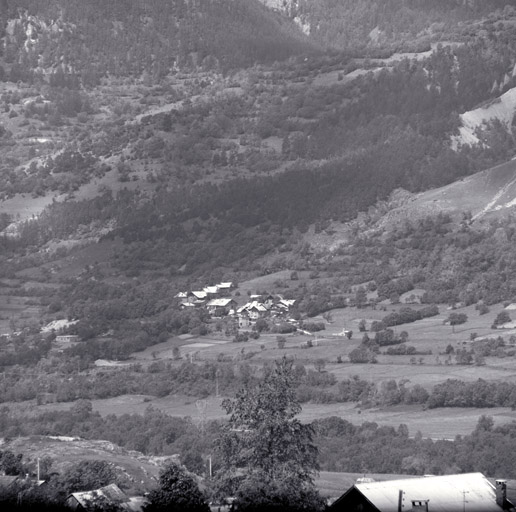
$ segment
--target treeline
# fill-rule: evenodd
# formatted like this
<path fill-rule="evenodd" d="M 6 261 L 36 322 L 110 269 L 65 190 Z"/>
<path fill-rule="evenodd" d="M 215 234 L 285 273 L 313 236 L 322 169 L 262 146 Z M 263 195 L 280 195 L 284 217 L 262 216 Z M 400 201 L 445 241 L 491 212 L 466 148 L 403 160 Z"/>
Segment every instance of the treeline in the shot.
<path fill-rule="evenodd" d="M 382 318 L 381 323 L 383 326 L 388 327 L 414 322 L 422 319 L 435 316 L 439 314 L 439 308 L 435 305 L 430 305 L 417 310 L 407 307 L 400 308 L 398 312 L 393 312 Z"/>
<path fill-rule="evenodd" d="M 507 382 L 492 382 L 479 379 L 477 381 L 468 383 L 455 379 L 447 379 L 445 382 L 435 385 L 429 396 L 427 404 L 429 408 L 448 407 L 473 407 L 477 408 L 496 407 L 507 407 L 516 408 L 516 384 Z"/>
<path fill-rule="evenodd" d="M 60 372 L 41 374 L 35 379 L 31 371 L 27 376 L 20 367 L 14 367 L 4 373 L 4 377 L 0 383 L 0 402 L 41 399 L 43 389 L 52 396 L 52 400 L 56 402 L 72 401 L 80 399 L 104 399 L 129 394 L 162 397 L 172 394 L 182 394 L 199 398 L 203 398 L 215 394 L 217 386 L 220 392 L 231 395 L 235 392 L 238 386 L 255 381 L 258 377 L 254 368 L 242 361 L 238 364 L 217 362 L 200 364 L 185 362 L 179 365 L 166 364 L 162 362 L 151 363 L 146 371 L 140 365 L 132 365 L 126 369 L 85 371 L 85 361 L 72 357 L 69 364 L 63 363 Z"/>
<path fill-rule="evenodd" d="M 365 422 L 361 425 L 354 425 L 343 419 L 334 417 L 317 420 L 313 423 L 317 433 L 316 442 L 320 451 L 321 470 L 366 473 L 428 474 L 445 474 L 474 472 L 479 471 L 490 477 L 502 475 L 513 479 L 516 475 L 511 455 L 516 447 L 516 422 L 494 427 L 492 418 L 482 416 L 479 420 L 476 428 L 470 435 L 458 436 L 453 440 L 440 440 L 424 439 L 418 431 L 412 438 L 406 425 L 400 425 L 397 429 L 389 426 L 381 426 L 374 422 Z"/>
<path fill-rule="evenodd" d="M 470 435 L 456 436 L 454 440 L 440 440 L 424 439 L 420 432 L 410 433 L 405 424 L 396 428 L 371 422 L 355 425 L 341 418 L 331 417 L 314 421 L 312 425 L 315 430 L 314 440 L 319 450 L 319 463 L 322 471 L 411 474 L 442 474 L 481 471 L 487 476 L 498 476 L 502 474 L 508 478 L 515 478 L 516 474 L 511 456 L 516 448 L 516 422 L 494 427 L 492 418 L 481 416 L 475 429 Z M 157 410 L 150 408 L 142 415 L 132 414 L 102 416 L 92 411 L 91 403 L 79 402 L 68 411 L 46 413 L 36 416 L 10 415 L 6 409 L 0 410 L 0 422 L 3 431 L 7 437 L 43 435 L 60 435 L 79 436 L 85 439 L 105 439 L 126 448 L 138 450 L 148 454 L 164 455 L 179 454 L 182 462 L 189 470 L 204 476 L 207 471 L 204 456 L 212 450 L 220 434 L 223 421 L 208 421 L 203 425 L 189 418 L 173 418 Z M 217 471 L 218 461 L 213 459 L 213 472 Z M 65 474 L 62 481 L 68 481 Z"/>
<path fill-rule="evenodd" d="M 145 370 L 140 364 L 133 364 L 125 368 L 103 370 L 92 366 L 93 359 L 66 356 L 61 364 L 44 374 L 38 371 L 42 362 L 26 374 L 20 367 L 14 366 L 5 371 L 0 384 L 0 403 L 36 400 L 40 403 L 103 399 L 126 395 L 146 395 L 160 398 L 177 393 L 198 398 L 206 398 L 217 393 L 232 396 L 239 387 L 259 382 L 262 377 L 262 371 L 246 361 L 256 353 L 244 351 L 239 359 L 228 361 L 200 362 L 179 361 L 182 356 L 180 348 L 176 353 L 177 362 L 154 361 Z M 428 408 L 451 407 L 475 407 L 479 408 L 502 407 L 516 408 L 516 383 L 480 380 L 470 382 L 450 379 L 427 390 L 420 385 L 407 386 L 406 381 L 386 380 L 377 384 L 357 376 L 339 381 L 332 372 L 324 371 L 327 362 L 322 359 L 314 362 L 314 369 L 301 364 L 295 364 L 295 389 L 298 400 L 303 403 L 338 403 L 355 402 L 362 407 L 390 406 L 400 404 L 419 404 Z M 361 346 L 350 354 L 350 361 L 357 363 L 376 362 L 372 360 L 358 360 L 362 352 L 371 357 L 376 357 L 378 344 L 372 342 Z M 458 351 L 456 355 L 457 364 L 471 364 L 474 356 L 470 355 L 468 362 L 461 362 L 470 353 Z M 405 348 L 404 354 L 419 354 L 404 345 L 399 346 Z M 38 370 L 37 379 L 32 375 Z"/>

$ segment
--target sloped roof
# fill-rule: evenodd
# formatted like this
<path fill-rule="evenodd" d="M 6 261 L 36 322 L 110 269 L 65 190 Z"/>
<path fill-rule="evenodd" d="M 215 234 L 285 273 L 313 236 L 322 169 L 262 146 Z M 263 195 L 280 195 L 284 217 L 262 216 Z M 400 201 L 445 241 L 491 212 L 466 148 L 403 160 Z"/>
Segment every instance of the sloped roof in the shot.
<path fill-rule="evenodd" d="M 252 301 L 239 308 L 238 308 L 237 312 L 240 313 L 244 311 L 249 311 L 254 309 L 261 312 L 266 312 L 267 308 L 262 304 L 256 301 Z"/>
<path fill-rule="evenodd" d="M 219 289 L 218 286 L 207 286 L 202 290 L 208 294 L 214 294 L 218 293 Z"/>
<path fill-rule="evenodd" d="M 208 308 L 209 306 L 220 307 L 226 307 L 232 303 L 233 301 L 234 303 L 233 299 L 229 298 L 219 298 L 221 299 L 216 299 L 210 300 L 207 304 Z"/>
<path fill-rule="evenodd" d="M 129 500 L 128 496 L 115 484 L 111 484 L 96 490 L 73 493 L 71 494 L 83 508 L 87 508 L 98 500 L 105 503 L 106 502 L 112 504 L 120 504 L 128 502 Z"/>
<path fill-rule="evenodd" d="M 216 286 L 221 289 L 228 289 L 233 287 L 233 283 L 231 282 L 223 282 L 216 285 Z"/>
<path fill-rule="evenodd" d="M 195 296 L 198 299 L 204 299 L 208 296 L 207 295 L 206 291 L 192 291 L 191 294 Z"/>
<path fill-rule="evenodd" d="M 481 473 L 470 473 L 457 475 L 436 476 L 367 483 L 357 483 L 338 500 L 334 505 L 345 498 L 346 494 L 355 488 L 372 504 L 381 512 L 398 512 L 399 490 L 403 491 L 403 503 L 406 508 L 411 507 L 411 500 L 429 500 L 429 509 L 433 512 L 463 512 L 465 503 L 467 512 L 501 512 L 502 508 L 496 503 L 496 489 Z"/>
<path fill-rule="evenodd" d="M 12 476 L 0 475 L 0 488 L 6 489 L 10 486 L 15 482 L 21 478 L 18 476 Z"/>

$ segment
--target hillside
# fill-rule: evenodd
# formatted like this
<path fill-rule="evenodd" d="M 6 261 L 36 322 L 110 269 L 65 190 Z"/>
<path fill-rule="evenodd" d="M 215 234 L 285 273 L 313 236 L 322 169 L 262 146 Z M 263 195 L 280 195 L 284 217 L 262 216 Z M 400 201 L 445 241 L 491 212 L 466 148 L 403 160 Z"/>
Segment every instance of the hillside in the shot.
<path fill-rule="evenodd" d="M 20 437 L 10 440 L 4 439 L 0 444 L 1 450 L 9 450 L 17 454 L 23 454 L 24 463 L 35 467 L 37 458 L 43 459 L 49 457 L 52 461 L 51 471 L 63 474 L 75 464 L 81 461 L 92 460 L 100 460 L 105 461 L 112 465 L 122 486 L 131 494 L 142 494 L 155 486 L 160 468 L 160 457 L 149 457 L 137 452 L 125 450 L 110 442 L 98 440 L 89 440 L 60 436 L 49 437 L 43 436 L 32 436 L 30 437 Z"/>
<path fill-rule="evenodd" d="M 485 217 L 492 219 L 497 216 L 513 215 L 516 204 L 516 163 L 513 159 L 509 162 L 480 172 L 462 179 L 449 185 L 414 195 L 394 194 L 391 202 L 392 208 L 378 222 L 378 226 L 388 230 L 408 218 L 414 220 L 441 214 L 449 215 L 459 221 L 469 214 L 474 222 Z"/>
<path fill-rule="evenodd" d="M 405 51 L 427 47 L 431 42 L 449 40 L 468 32 L 463 28 L 494 10 L 515 7 L 514 1 L 496 0 L 483 1 L 455 0 L 414 0 L 410 1 L 396 0 L 348 0 L 336 2 L 325 0 L 259 0 L 266 5 L 281 12 L 295 21 L 305 34 L 322 46 L 353 51 L 367 49 L 371 52 L 401 50 Z"/>
<path fill-rule="evenodd" d="M 511 113 L 505 108 L 516 84 L 516 12 L 509 8 L 484 17 L 486 9 L 457 5 L 452 14 L 463 17 L 465 34 L 424 51 L 370 59 L 370 52 L 316 51 L 293 23 L 256 2 L 158 2 L 70 3 L 61 11 L 57 0 L 44 5 L 26 0 L 24 12 L 5 2 L 4 58 L 6 74 L 1 82 L 0 179 L 1 210 L 0 295 L 2 332 L 10 340 L 0 358 L 2 366 L 37 365 L 57 349 L 52 339 L 39 328 L 58 319 L 74 320 L 67 329 L 83 341 L 61 355 L 63 361 L 78 360 L 79 368 L 90 368 L 96 359 L 123 359 L 177 335 L 236 330 L 229 320 L 220 326 L 200 309 L 181 311 L 176 294 L 221 281 L 240 282 L 284 272 L 269 285 L 280 293 L 292 271 L 313 274 L 306 285 L 287 290 L 305 319 L 344 304 L 351 288 L 367 282 L 377 288 L 379 301 L 420 288 L 427 302 L 478 301 L 493 303 L 514 299 L 511 280 L 498 281 L 511 270 L 513 264 L 491 254 L 480 262 L 471 253 L 485 254 L 497 246 L 501 255 L 511 247 L 512 220 L 501 219 L 501 226 L 490 225 L 485 213 L 509 210 L 514 202 L 512 158 L 515 152 Z M 451 142 L 468 118 L 477 119 L 476 139 L 453 148 Z M 433 9 L 414 4 L 406 11 L 444 15 L 442 3 Z M 492 112 L 506 116 L 497 123 L 480 124 Z M 170 31 L 170 19 L 181 19 L 179 32 Z M 235 45 L 242 52 L 224 61 Z M 438 273 L 454 275 L 444 283 Z M 420 240 L 423 231 L 433 245 Z M 391 14 L 402 8 L 393 1 Z M 472 30 L 474 17 L 482 30 Z M 160 64 L 154 69 L 144 67 L 149 62 Z M 484 284 L 485 275 L 498 276 Z M 270 50 L 277 44 L 285 53 Z M 470 226 L 470 218 L 483 221 Z"/>
<path fill-rule="evenodd" d="M 91 86 L 107 73 L 117 76 L 140 76 L 145 72 L 155 79 L 184 68 L 231 69 L 248 66 L 256 62 L 273 62 L 309 50 L 309 46 L 303 39 L 293 23 L 265 9 L 255 0 L 236 2 L 221 0 L 212 2 L 176 0 L 172 1 L 156 0 L 151 2 L 115 0 L 108 3 L 97 0 L 83 2 L 75 0 L 64 2 L 57 0 L 42 3 L 34 0 L 6 0 L 2 5 L 0 20 L 5 40 L 4 58 L 6 75 L 25 80 L 39 73 L 47 74 L 58 70 L 79 75 Z"/>

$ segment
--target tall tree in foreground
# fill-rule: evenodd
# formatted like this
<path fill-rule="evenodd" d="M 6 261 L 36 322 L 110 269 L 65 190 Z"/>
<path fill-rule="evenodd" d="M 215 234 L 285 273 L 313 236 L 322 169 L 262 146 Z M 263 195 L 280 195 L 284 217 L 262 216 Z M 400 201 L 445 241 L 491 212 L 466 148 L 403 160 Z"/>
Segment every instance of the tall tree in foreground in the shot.
<path fill-rule="evenodd" d="M 161 471 L 159 481 L 159 488 L 152 491 L 149 496 L 150 504 L 145 508 L 145 512 L 209 512 L 210 509 L 203 495 L 194 479 L 181 467 L 172 462 Z"/>
<path fill-rule="evenodd" d="M 229 423 L 222 436 L 218 448 L 221 468 L 217 471 L 215 486 L 220 496 L 234 496 L 234 510 L 247 512 L 256 510 L 307 511 L 321 510 L 324 504 L 314 485 L 314 477 L 318 469 L 317 457 L 319 453 L 313 442 L 313 427 L 301 423 L 296 417 L 301 411 L 301 407 L 295 396 L 293 362 L 285 357 L 267 370 L 261 385 L 243 388 L 234 399 L 228 399 L 223 402 L 223 407 L 230 416 Z"/>

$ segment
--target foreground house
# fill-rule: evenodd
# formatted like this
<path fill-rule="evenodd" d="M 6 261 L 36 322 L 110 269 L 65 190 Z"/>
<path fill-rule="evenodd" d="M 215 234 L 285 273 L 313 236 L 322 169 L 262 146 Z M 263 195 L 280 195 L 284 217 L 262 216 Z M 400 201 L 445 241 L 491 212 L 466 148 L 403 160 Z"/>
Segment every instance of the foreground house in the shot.
<path fill-rule="evenodd" d="M 16 484 L 22 481 L 22 479 L 18 476 L 14 476 L 0 475 L 0 492 L 3 493 L 10 490 L 14 488 Z"/>
<path fill-rule="evenodd" d="M 507 487 L 505 480 L 497 480 L 495 486 L 479 472 L 459 475 L 433 476 L 389 481 L 356 483 L 330 506 L 330 510 L 336 512 L 465 512 L 500 512 L 505 511 L 516 512 L 514 505 L 507 499 L 506 492 Z"/>
<path fill-rule="evenodd" d="M 142 497 L 129 498 L 116 484 L 111 484 L 96 490 L 73 493 L 67 498 L 66 503 L 71 510 L 78 511 L 98 510 L 102 509 L 117 510 L 131 512 L 141 512 L 147 503 L 146 499 Z"/>

